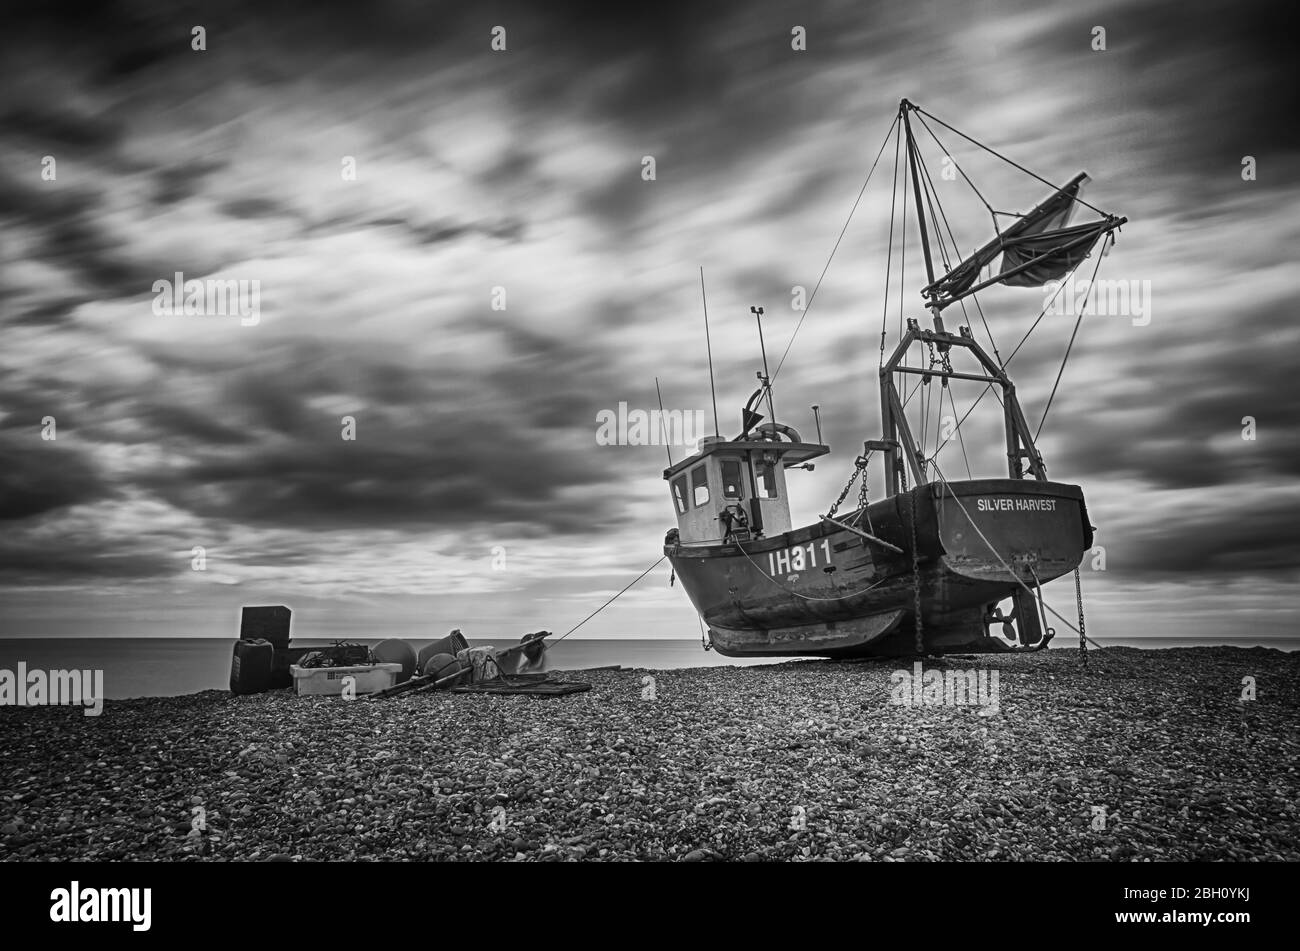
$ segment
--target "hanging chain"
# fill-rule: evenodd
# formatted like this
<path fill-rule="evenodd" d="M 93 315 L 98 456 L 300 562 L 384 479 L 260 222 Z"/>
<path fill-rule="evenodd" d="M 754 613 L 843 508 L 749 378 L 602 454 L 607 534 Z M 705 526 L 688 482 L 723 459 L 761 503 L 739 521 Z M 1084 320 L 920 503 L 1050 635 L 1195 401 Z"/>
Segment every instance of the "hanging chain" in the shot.
<path fill-rule="evenodd" d="M 874 535 L 874 531 L 868 510 L 869 500 L 868 496 L 869 490 L 868 465 L 869 461 L 869 453 L 861 457 L 861 481 L 859 493 L 859 516 L 857 521 L 860 526 L 864 518 Z"/>
<path fill-rule="evenodd" d="M 1081 590 L 1080 569 L 1076 566 L 1074 570 L 1074 578 L 1076 590 L 1076 598 L 1078 610 L 1081 659 L 1084 666 L 1087 667 L 1087 639 L 1085 633 L 1084 605 Z"/>
<path fill-rule="evenodd" d="M 941 357 L 936 351 L 933 341 L 925 340 L 928 356 L 928 371 L 932 371 L 937 367 L 944 370 L 951 371 L 948 354 L 944 352 Z M 922 445 L 916 452 L 918 468 L 920 472 L 921 482 L 924 482 L 929 461 L 925 458 Z M 923 394 L 922 403 L 923 423 L 928 424 L 929 413 L 925 403 Z M 928 372 L 922 374 L 921 381 L 922 385 L 927 385 L 931 383 L 931 377 Z M 947 377 L 941 377 L 943 387 L 947 387 Z M 926 440 L 924 427 L 922 433 L 922 444 Z M 940 399 L 940 411 L 942 414 L 942 399 Z"/>
<path fill-rule="evenodd" d="M 855 468 L 838 497 L 828 511 L 826 517 L 833 518 L 836 514 L 839 507 L 847 496 L 854 482 L 858 478 L 859 474 L 863 474 L 863 495 L 865 496 L 866 481 L 865 477 L 866 461 L 866 456 L 859 456 L 855 461 Z"/>
<path fill-rule="evenodd" d="M 919 560 L 916 530 L 916 491 L 909 494 L 911 515 L 910 521 L 913 584 L 914 596 L 914 622 L 915 650 L 918 656 L 924 654 L 923 643 L 923 625 L 921 611 L 921 599 L 919 569 Z"/>

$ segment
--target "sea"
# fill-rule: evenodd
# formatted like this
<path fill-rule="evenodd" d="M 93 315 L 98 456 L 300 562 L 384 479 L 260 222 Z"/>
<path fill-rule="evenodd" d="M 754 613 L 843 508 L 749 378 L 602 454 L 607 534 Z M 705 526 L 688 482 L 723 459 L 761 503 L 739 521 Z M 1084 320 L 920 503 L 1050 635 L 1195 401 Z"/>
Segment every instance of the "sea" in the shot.
<path fill-rule="evenodd" d="M 94 638 L 0 638 L 0 668 L 15 672 L 20 661 L 30 670 L 103 670 L 105 699 L 183 695 L 211 689 L 228 690 L 234 638 Z M 784 658 L 730 658 L 703 649 L 699 640 L 617 638 L 609 639 L 569 639 L 554 644 L 548 652 L 549 664 L 554 669 L 575 670 L 614 666 L 655 670 L 721 666 L 749 666 L 782 662 Z M 1300 649 L 1300 638 L 1260 638 L 1238 641 L 1162 638 L 1097 638 L 1100 646 L 1124 646 L 1148 649 L 1205 646 L 1269 647 L 1285 651 Z M 328 646 L 334 639 L 293 638 L 293 647 Z M 377 644 L 380 639 L 352 638 L 349 643 Z M 432 639 L 410 639 L 411 645 L 418 650 Z M 503 640 L 493 646 L 512 646 Z M 1073 641 L 1058 646 L 1074 647 Z"/>

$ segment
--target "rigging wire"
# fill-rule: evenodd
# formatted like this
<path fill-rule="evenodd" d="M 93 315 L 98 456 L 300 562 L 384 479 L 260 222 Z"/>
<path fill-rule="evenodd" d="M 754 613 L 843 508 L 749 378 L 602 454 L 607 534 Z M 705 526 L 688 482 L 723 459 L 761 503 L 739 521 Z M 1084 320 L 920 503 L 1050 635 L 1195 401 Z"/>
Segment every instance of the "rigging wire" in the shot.
<path fill-rule="evenodd" d="M 933 131 L 925 121 L 924 115 L 920 114 L 921 110 L 917 109 L 919 121 L 935 141 L 944 154 L 948 158 L 990 213 L 993 218 L 996 232 L 996 218 L 998 213 L 994 210 L 977 187 L 953 157 L 951 152 L 941 143 Z"/>
<path fill-rule="evenodd" d="M 1079 266 L 1082 264 L 1082 259 L 1070 272 L 1067 279 L 1061 282 L 1038 316 L 1007 359 L 1003 367 L 1004 371 L 1011 362 L 1018 351 L 1041 321 L 1067 283 L 1072 283 Z M 986 384 L 984 388 L 964 414 L 958 424 L 958 430 L 965 421 L 989 392 L 993 392 L 1000 404 L 1001 400 L 991 384 Z M 946 439 L 940 449 L 950 440 Z M 1085 303 L 1087 298 L 1085 294 Z"/>
<path fill-rule="evenodd" d="M 1084 315 L 1085 307 L 1081 306 L 1059 370 L 1036 431 L 1034 438 L 1036 443 L 1041 432 L 1061 380 Z M 1096 283 L 1096 278 L 1104 252 L 1103 250 L 1098 256 L 1087 294 L 1091 294 L 1092 285 Z M 1107 239 L 1114 241 L 1112 236 L 1108 234 Z M 1087 295 L 1085 295 L 1084 305 L 1087 301 Z"/>
<path fill-rule="evenodd" d="M 988 204 L 970 179 L 951 156 L 951 154 L 925 122 L 923 117 L 918 116 L 922 124 L 946 156 L 950 159 L 972 189 L 988 208 Z M 1000 367 L 1003 363 L 997 345 L 976 294 L 970 294 L 990 343 L 995 358 Z M 935 202 L 937 206 L 945 228 L 953 245 L 955 255 L 960 255 L 960 246 L 955 237 L 945 211 L 935 189 Z M 958 300 L 968 326 L 970 322 L 966 308 L 964 298 Z M 993 216 L 995 234 L 1000 234 L 1000 230 L 997 226 L 996 213 L 989 209 Z M 925 173 L 929 179 L 928 168 Z M 930 183 L 933 189 L 932 179 Z M 936 223 L 936 231 L 939 230 Z"/>
<path fill-rule="evenodd" d="M 1017 169 L 1059 192 L 1062 188 L 1025 167 L 1002 155 L 995 150 L 953 127 L 932 114 L 925 111 L 918 106 L 914 106 L 914 110 L 922 115 L 934 119 L 937 123 Z M 1110 217 L 1107 213 L 1076 195 L 1070 199 L 1091 209 L 1104 217 Z"/>
<path fill-rule="evenodd" d="M 930 217 L 934 224 L 934 230 L 942 261 L 946 270 L 951 270 L 952 265 L 947 250 L 947 245 L 944 240 L 939 218 L 935 211 L 935 207 L 939 202 L 932 178 L 925 164 L 922 160 L 918 163 L 924 176 L 921 180 L 925 201 L 929 211 Z M 953 244 L 953 254 L 959 253 L 954 239 Z"/>
<path fill-rule="evenodd" d="M 891 136 L 895 136 L 895 158 L 891 191 L 891 212 L 886 275 L 886 290 L 882 310 L 882 325 L 879 367 L 883 368 L 889 295 L 888 274 L 892 267 L 892 251 L 899 182 L 899 154 L 901 147 L 901 109 L 891 124 L 808 301 L 772 375 L 773 381 L 781 370 L 851 222 Z M 1013 215 L 995 210 L 925 120 L 929 118 L 953 133 L 1027 175 L 1058 191 L 1060 187 L 919 107 L 912 104 L 912 109 L 927 132 L 952 163 L 993 218 L 995 231 L 1000 234 L 996 219 L 999 214 Z M 951 264 L 943 234 L 946 229 L 955 256 L 960 254 L 960 248 L 928 170 L 922 162 L 923 176 L 916 176 L 924 191 L 930 217 L 934 224 L 941 257 L 947 269 Z M 1034 322 L 1008 357 L 1003 361 L 977 296 L 971 295 L 999 366 L 1004 370 L 1040 322 L 1064 286 L 1063 281 Z M 903 336 L 906 270 L 907 224 L 908 204 L 904 200 L 900 245 L 899 336 Z M 993 384 L 986 384 L 984 389 L 958 421 L 954 431 L 958 435 L 969 474 L 969 462 L 960 430 L 961 426 L 991 389 Z M 927 437 L 929 417 L 934 407 L 932 395 L 923 394 L 920 409 L 922 419 L 922 451 Z M 1075 338 L 1073 334 L 1039 427 L 1040 434 Z M 922 375 L 901 404 L 906 409 L 920 387 L 926 384 Z M 1102 215 L 1107 213 L 1076 195 L 1071 199 Z M 929 459 L 933 460 L 951 439 L 950 435 L 939 442 Z M 905 166 L 902 177 L 902 188 L 906 190 L 909 171 Z M 950 404 L 956 414 L 955 398 L 949 389 Z M 961 307 L 969 325 L 969 316 L 963 300 Z M 1078 268 L 1078 264 L 1070 272 L 1069 279 L 1073 280 Z M 918 215 L 924 218 L 926 208 L 918 208 Z M 942 393 L 938 409 L 942 416 Z M 1094 271 L 1094 278 L 1100 263 L 1100 258 Z M 1001 398 L 995 393 L 995 399 L 1001 404 Z M 936 442 L 940 436 L 936 426 Z"/>
<path fill-rule="evenodd" d="M 902 175 L 902 187 L 904 194 L 904 199 L 902 205 L 902 212 L 900 270 L 899 310 L 899 337 L 901 341 L 903 335 L 906 261 L 908 201 L 906 195 L 908 176 L 908 171 L 905 165 Z M 910 365 L 906 362 L 908 354 L 904 354 L 904 365 Z"/>
<path fill-rule="evenodd" d="M 973 478 L 972 472 L 963 437 L 958 426 L 954 426 L 954 431 L 957 435 L 969 480 Z M 955 403 L 955 398 L 951 388 L 948 388 L 949 401 L 952 408 L 954 422 L 957 417 L 957 409 Z M 937 458 L 939 452 L 943 447 L 942 443 L 935 451 L 934 458 Z"/>
<path fill-rule="evenodd" d="M 921 167 L 925 175 L 923 183 L 926 201 L 931 217 L 935 224 L 935 231 L 941 256 L 947 270 L 952 268 L 943 232 L 945 228 L 948 233 L 948 240 L 951 244 L 954 257 L 960 255 L 959 247 L 944 210 L 935 185 L 926 165 L 922 162 Z M 946 391 L 953 411 L 953 421 L 957 421 L 957 410 L 952 387 L 945 381 L 939 396 L 939 414 L 941 423 L 943 410 L 943 391 Z M 964 441 L 959 425 L 953 428 L 958 437 L 968 477 L 973 477 Z M 936 423 L 935 436 L 937 445 L 933 454 L 928 457 L 932 462 L 952 437 L 945 437 L 943 442 L 939 443 L 940 435 L 938 422 Z M 925 411 L 925 424 L 922 431 L 922 442 L 921 449 L 923 453 L 926 443 L 930 411 L 927 407 Z M 985 327 L 996 354 L 996 344 L 986 322 Z M 964 302 L 962 302 L 963 314 L 966 314 Z M 930 393 L 930 402 L 933 403 L 933 395 Z M 943 229 L 939 227 L 942 219 Z M 971 183 L 972 189 L 978 191 Z M 982 308 L 980 313 L 983 318 Z M 941 149 L 944 147 L 939 143 Z M 967 324 L 969 319 L 967 314 Z"/>
<path fill-rule="evenodd" d="M 896 116 L 888 131 L 873 163 L 852 207 L 818 280 L 803 310 L 782 356 L 769 380 L 769 386 L 777 377 L 810 308 L 853 217 L 886 146 L 895 126 L 900 119 Z"/>
<path fill-rule="evenodd" d="M 882 308 L 882 325 L 880 345 L 880 355 L 878 369 L 883 369 L 887 333 L 886 324 L 888 309 L 890 289 L 889 275 L 892 269 L 892 250 L 894 235 L 895 212 L 897 199 L 898 159 L 901 142 L 901 128 L 895 118 L 895 126 L 899 126 L 895 138 L 896 144 L 895 159 L 893 173 L 893 182 L 891 188 L 891 205 L 890 226 L 888 244 L 884 302 Z"/>

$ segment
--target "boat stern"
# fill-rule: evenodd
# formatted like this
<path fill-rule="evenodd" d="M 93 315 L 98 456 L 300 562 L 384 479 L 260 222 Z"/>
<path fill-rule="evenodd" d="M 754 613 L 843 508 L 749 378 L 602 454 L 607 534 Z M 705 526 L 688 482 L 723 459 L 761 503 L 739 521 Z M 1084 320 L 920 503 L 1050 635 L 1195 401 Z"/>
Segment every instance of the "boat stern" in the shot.
<path fill-rule="evenodd" d="M 937 534 L 946 567 L 959 578 L 975 581 L 1007 583 L 1013 579 L 1033 587 L 1076 569 L 1092 544 L 1094 534 L 1080 486 L 1032 479 L 990 479 L 932 485 Z"/>

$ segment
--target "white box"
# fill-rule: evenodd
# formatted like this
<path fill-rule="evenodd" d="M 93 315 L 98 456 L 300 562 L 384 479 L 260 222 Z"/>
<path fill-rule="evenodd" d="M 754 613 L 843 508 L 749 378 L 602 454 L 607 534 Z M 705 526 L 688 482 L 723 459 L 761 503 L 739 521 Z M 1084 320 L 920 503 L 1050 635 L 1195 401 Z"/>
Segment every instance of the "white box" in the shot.
<path fill-rule="evenodd" d="M 295 665 L 290 667 L 296 695 L 330 695 L 337 696 L 343 694 L 345 678 L 354 678 L 355 695 L 371 694 L 393 686 L 403 667 L 397 663 L 381 663 L 372 665 L 323 668 L 305 668 Z"/>

